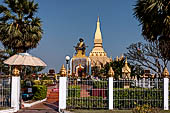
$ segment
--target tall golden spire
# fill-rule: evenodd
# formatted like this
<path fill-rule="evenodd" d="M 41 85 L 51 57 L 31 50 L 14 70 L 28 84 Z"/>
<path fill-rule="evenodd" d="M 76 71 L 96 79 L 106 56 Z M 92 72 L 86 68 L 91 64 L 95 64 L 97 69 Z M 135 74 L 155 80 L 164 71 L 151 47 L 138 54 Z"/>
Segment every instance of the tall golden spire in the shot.
<path fill-rule="evenodd" d="M 102 44 L 102 36 L 100 28 L 100 24 L 99 17 L 98 15 L 97 24 L 94 40 L 94 47 L 103 47 Z"/>
<path fill-rule="evenodd" d="M 110 58 L 107 57 L 107 53 L 104 51 L 102 43 L 103 43 L 102 39 L 102 35 L 100 27 L 100 21 L 98 16 L 97 20 L 97 24 L 95 33 L 94 38 L 94 46 L 91 52 L 90 51 L 89 59 L 90 57 L 92 64 L 91 62 L 91 67 L 93 67 L 97 65 L 99 67 L 103 67 L 101 66 L 106 64 L 106 63 L 111 61 Z M 98 65 L 97 63 L 98 61 Z"/>

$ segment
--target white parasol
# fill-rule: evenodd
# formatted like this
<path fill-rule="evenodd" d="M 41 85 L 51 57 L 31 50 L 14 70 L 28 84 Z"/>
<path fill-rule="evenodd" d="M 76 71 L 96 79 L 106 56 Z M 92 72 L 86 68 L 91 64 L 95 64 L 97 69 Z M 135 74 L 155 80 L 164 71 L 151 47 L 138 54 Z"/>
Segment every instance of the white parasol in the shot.
<path fill-rule="evenodd" d="M 18 65 L 33 66 L 40 66 L 44 67 L 47 66 L 41 59 L 33 56 L 27 53 L 18 53 L 20 54 L 16 54 L 12 56 L 3 62 L 6 64 L 11 65 Z"/>

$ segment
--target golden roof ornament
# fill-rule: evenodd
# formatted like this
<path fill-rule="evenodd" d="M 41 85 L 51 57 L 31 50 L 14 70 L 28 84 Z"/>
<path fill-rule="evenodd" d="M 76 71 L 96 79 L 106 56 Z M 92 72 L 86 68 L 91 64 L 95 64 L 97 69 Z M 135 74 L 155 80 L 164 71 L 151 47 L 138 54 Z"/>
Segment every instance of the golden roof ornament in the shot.
<path fill-rule="evenodd" d="M 64 66 L 64 64 L 63 64 L 60 70 L 60 75 L 62 76 L 66 76 L 66 70 Z"/>
<path fill-rule="evenodd" d="M 12 72 L 13 75 L 15 76 L 19 76 L 20 72 L 18 68 L 16 67 L 15 67 Z"/>
<path fill-rule="evenodd" d="M 108 72 L 109 77 L 114 77 L 114 72 L 111 66 Z"/>
<path fill-rule="evenodd" d="M 168 78 L 169 77 L 169 73 L 167 68 L 166 66 L 162 74 L 162 75 L 164 78 Z"/>

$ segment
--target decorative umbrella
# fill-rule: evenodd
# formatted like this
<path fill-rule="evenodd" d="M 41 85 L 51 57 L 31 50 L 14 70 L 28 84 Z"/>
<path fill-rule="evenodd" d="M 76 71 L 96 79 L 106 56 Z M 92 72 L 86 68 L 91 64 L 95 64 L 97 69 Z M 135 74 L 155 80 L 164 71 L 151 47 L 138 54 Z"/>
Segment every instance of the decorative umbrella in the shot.
<path fill-rule="evenodd" d="M 33 56 L 27 53 L 18 53 L 20 54 L 16 54 L 12 56 L 3 62 L 6 64 L 11 65 L 19 65 L 22 66 L 20 65 L 31 66 L 40 66 L 44 67 L 47 66 L 41 59 Z"/>

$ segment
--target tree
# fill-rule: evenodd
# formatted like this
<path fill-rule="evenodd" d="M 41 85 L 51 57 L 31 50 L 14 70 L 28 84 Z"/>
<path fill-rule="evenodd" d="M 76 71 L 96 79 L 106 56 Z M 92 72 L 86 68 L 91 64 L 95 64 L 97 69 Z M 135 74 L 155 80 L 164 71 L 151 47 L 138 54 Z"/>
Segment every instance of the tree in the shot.
<path fill-rule="evenodd" d="M 40 18 L 36 17 L 35 16 L 35 12 L 36 14 L 38 8 L 38 4 L 33 1 L 27 0 L 4 0 L 4 2 L 7 6 L 0 5 L 0 13 L 1 17 L 0 18 L 0 40 L 6 49 L 11 49 L 15 53 L 26 52 L 31 49 L 35 48 L 38 44 L 42 37 L 42 35 L 43 31 L 42 31 Z"/>
<path fill-rule="evenodd" d="M 11 56 L 15 54 L 9 49 L 7 49 L 1 48 L 0 51 L 0 73 L 5 74 L 9 74 L 9 66 L 3 63 L 3 61 L 10 57 Z"/>
<path fill-rule="evenodd" d="M 127 48 L 128 52 L 125 55 L 131 63 L 135 66 L 142 67 L 146 69 L 149 69 L 158 74 L 161 74 L 166 66 L 167 66 L 168 62 L 168 59 L 162 56 L 159 48 L 159 44 L 157 40 L 156 42 L 151 42 L 144 44 L 140 42 L 133 44 L 132 44 Z"/>
<path fill-rule="evenodd" d="M 124 67 L 125 63 L 125 59 L 123 58 L 121 59 L 120 59 L 117 61 L 115 60 L 109 63 L 106 63 L 103 69 L 105 71 L 103 71 L 105 76 L 108 76 L 108 72 L 110 68 L 111 66 L 114 72 L 114 78 L 117 79 L 119 78 L 119 75 L 122 79 L 122 68 Z M 131 76 L 135 76 L 140 77 L 138 76 L 143 74 L 143 68 L 138 66 L 133 65 L 129 63 L 128 64 L 128 65 L 131 69 Z"/>
<path fill-rule="evenodd" d="M 137 0 L 137 2 L 134 9 L 134 14 L 135 16 L 139 21 L 142 26 L 142 34 L 146 40 L 154 42 L 154 41 L 159 40 L 160 47 L 159 48 L 161 51 L 162 56 L 168 58 L 170 61 L 170 1 L 168 0 Z M 164 56 L 164 53 L 169 53 L 168 56 Z"/>

